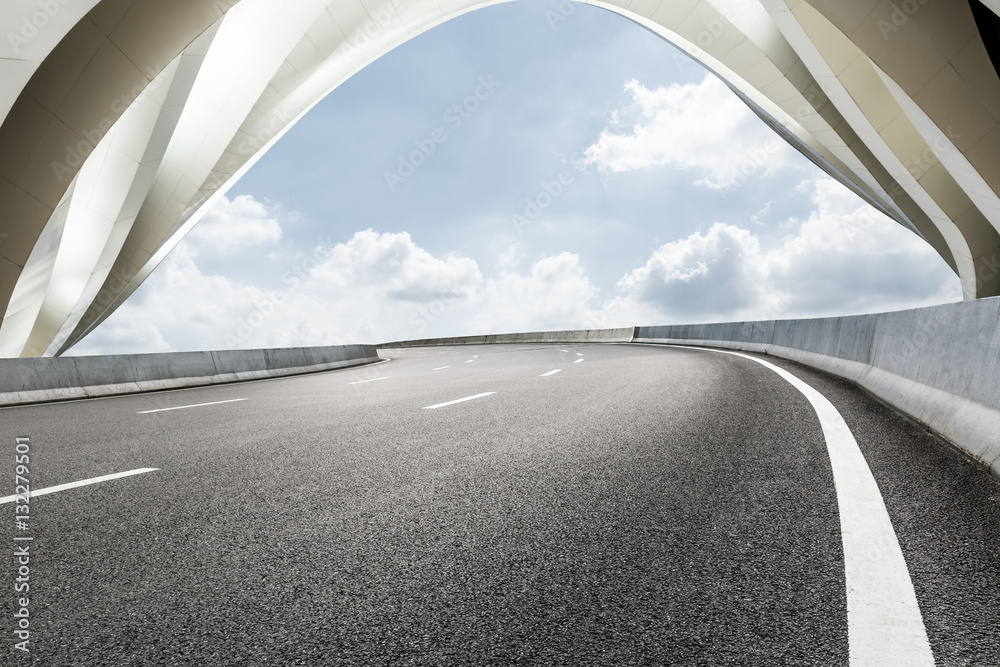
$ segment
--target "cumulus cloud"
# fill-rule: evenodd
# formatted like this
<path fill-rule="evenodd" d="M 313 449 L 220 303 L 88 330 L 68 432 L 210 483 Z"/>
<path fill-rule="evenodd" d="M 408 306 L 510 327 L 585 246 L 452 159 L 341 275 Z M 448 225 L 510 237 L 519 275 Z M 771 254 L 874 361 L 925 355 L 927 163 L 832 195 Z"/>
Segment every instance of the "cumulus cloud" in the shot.
<path fill-rule="evenodd" d="M 694 322 L 836 315 L 917 307 L 961 299 L 960 284 L 952 272 L 925 242 L 874 210 L 832 179 L 820 177 L 810 183 L 815 210 L 804 220 L 789 220 L 784 227 L 790 232 L 767 247 L 759 234 L 735 225 L 715 223 L 708 230 L 659 246 L 643 265 L 625 274 L 618 284 L 623 304 L 632 301 L 656 308 L 664 322 Z"/>
<path fill-rule="evenodd" d="M 273 307 L 276 293 L 232 280 L 224 276 L 203 274 L 196 262 L 197 254 L 190 244 L 182 242 L 159 266 L 132 297 L 120 307 L 86 339 L 72 349 L 72 354 L 114 354 L 204 349 L 209 350 L 239 347 L 226 344 L 226 339 L 233 337 L 240 321 L 259 309 Z"/>
<path fill-rule="evenodd" d="M 602 131 L 597 141 L 586 150 L 583 162 L 607 173 L 618 173 L 663 166 L 694 172 L 697 177 L 696 184 L 719 190 L 737 187 L 753 176 L 763 176 L 800 162 L 796 152 L 776 135 L 729 89 L 713 75 L 707 74 L 699 84 L 675 84 L 652 91 L 633 79 L 624 87 L 631 99 L 629 107 L 614 112 L 610 126 Z"/>
<path fill-rule="evenodd" d="M 283 290 L 265 290 L 221 276 L 203 273 L 192 248 L 181 244 L 160 266 L 137 293 L 76 349 L 73 354 L 103 354 L 131 352 L 337 344 L 488 332 L 505 332 L 536 328 L 583 328 L 598 292 L 586 276 L 577 255 L 566 253 L 540 258 L 524 274 L 509 270 L 484 282 L 476 261 L 452 255 L 437 258 L 416 244 L 409 235 L 364 230 L 343 243 L 317 248 L 294 262 L 283 277 Z"/>
<path fill-rule="evenodd" d="M 769 289 L 767 269 L 762 257 L 759 239 L 749 231 L 733 225 L 716 223 L 705 233 L 697 232 L 683 239 L 665 244 L 656 249 L 644 265 L 626 274 L 617 286 L 639 301 L 661 305 L 673 312 L 681 308 L 687 316 L 706 317 L 739 312 L 748 305 L 760 302 L 764 292 Z"/>
<path fill-rule="evenodd" d="M 557 255 L 545 257 L 534 263 L 527 274 L 503 270 L 498 277 L 488 280 L 478 296 L 481 306 L 480 311 L 473 321 L 473 329 L 482 332 L 505 332 L 535 330 L 585 328 L 589 313 L 593 310 L 599 291 L 586 276 L 577 254 L 564 252 Z"/>
<path fill-rule="evenodd" d="M 198 254 L 202 242 L 182 242 L 122 307 L 74 350 L 74 354 L 90 354 L 317 345 L 544 329 L 600 328 L 631 325 L 820 316 L 899 309 L 962 299 L 958 279 L 925 242 L 875 211 L 832 179 L 823 176 L 803 182 L 813 201 L 813 213 L 802 219 L 791 218 L 780 225 L 715 223 L 692 235 L 660 245 L 638 266 L 622 275 L 615 289 L 602 290 L 592 282 L 579 255 L 567 252 L 541 256 L 522 270 L 523 256 L 516 247 L 495 275 L 484 277 L 475 259 L 456 255 L 434 256 L 407 234 L 363 230 L 342 243 L 326 243 L 289 259 L 278 289 L 269 289 L 205 271 Z M 263 219 L 251 205 L 252 219 Z"/>
<path fill-rule="evenodd" d="M 424 302 L 446 295 L 466 296 L 483 280 L 475 260 L 452 255 L 442 259 L 436 258 L 415 244 L 407 232 L 382 234 L 370 229 L 358 233 L 346 243 L 338 244 L 328 251 L 319 251 L 319 263 L 311 272 L 310 279 L 312 286 L 324 290 L 353 290 L 374 288 L 392 300 L 410 302 Z"/>
<path fill-rule="evenodd" d="M 188 235 L 188 239 L 197 244 L 199 248 L 223 254 L 232 254 L 247 247 L 276 243 L 281 239 L 282 229 L 276 218 L 264 203 L 258 201 L 250 195 L 241 195 L 231 200 L 224 196 L 214 205 L 194 227 Z"/>

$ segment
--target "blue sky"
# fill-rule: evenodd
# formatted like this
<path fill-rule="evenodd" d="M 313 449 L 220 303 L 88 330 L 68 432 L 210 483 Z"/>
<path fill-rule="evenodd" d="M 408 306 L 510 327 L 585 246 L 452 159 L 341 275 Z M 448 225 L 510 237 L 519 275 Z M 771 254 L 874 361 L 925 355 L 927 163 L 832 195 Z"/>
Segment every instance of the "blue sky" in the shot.
<path fill-rule="evenodd" d="M 507 331 L 818 316 L 898 309 L 961 299 L 958 279 L 925 243 L 867 206 L 774 136 L 727 88 L 660 38 L 619 16 L 590 6 L 526 1 L 488 7 L 446 23 L 404 44 L 344 83 L 287 133 L 198 225 L 123 307 L 73 350 L 80 354 L 332 344 Z"/>

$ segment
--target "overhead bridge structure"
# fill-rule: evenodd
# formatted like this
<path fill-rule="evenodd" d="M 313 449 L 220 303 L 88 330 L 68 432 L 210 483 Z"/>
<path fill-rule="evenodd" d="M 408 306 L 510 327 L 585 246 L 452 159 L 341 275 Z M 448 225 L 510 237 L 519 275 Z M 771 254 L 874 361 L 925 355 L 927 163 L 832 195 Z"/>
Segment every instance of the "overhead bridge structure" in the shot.
<path fill-rule="evenodd" d="M 207 209 L 307 111 L 342 82 L 391 49 L 449 19 L 496 3 L 480 0 L 6 0 L 0 10 L 0 313 L 0 357 L 58 356 L 88 334 L 126 300 Z M 966 299 L 1000 295 L 1000 79 L 997 75 L 1000 1 L 956 0 L 622 0 L 589 2 L 638 23 L 666 39 L 714 72 L 781 136 L 842 184 L 932 245 L 960 277 Z"/>

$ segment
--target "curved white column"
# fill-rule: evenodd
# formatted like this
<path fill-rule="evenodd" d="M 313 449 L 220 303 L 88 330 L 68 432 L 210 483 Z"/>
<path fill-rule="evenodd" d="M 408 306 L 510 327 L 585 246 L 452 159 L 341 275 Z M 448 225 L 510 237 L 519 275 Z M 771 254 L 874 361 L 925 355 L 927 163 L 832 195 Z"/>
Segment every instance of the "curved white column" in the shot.
<path fill-rule="evenodd" d="M 1 256 L 0 281 L 13 280 L 13 292 L 0 327 L 0 355 L 58 355 L 83 337 L 124 301 L 216 200 L 311 108 L 337 86 L 384 53 L 443 21 L 494 3 L 477 0 L 242 0 L 217 20 L 211 18 L 228 7 L 215 2 L 195 15 L 171 16 L 168 6 L 140 0 L 117 24 L 99 14 L 109 3 L 98 3 L 84 21 L 112 26 L 109 39 L 128 42 L 122 24 L 174 18 L 178 34 L 199 34 L 163 65 L 150 66 L 151 91 L 130 103 L 76 174 L 71 168 L 58 200 L 47 195 L 52 210 L 36 209 L 49 221 L 35 232 L 18 230 L 33 249 L 27 259 Z M 983 269 L 1000 251 L 999 173 L 990 172 L 983 115 L 929 104 L 918 87 L 938 80 L 918 67 L 939 67 L 936 61 L 905 70 L 865 33 L 856 16 L 875 16 L 878 3 L 864 1 L 836 11 L 817 7 L 805 0 L 593 0 L 590 4 L 621 14 L 663 37 L 716 73 L 778 133 L 839 181 L 929 242 L 960 275 L 966 298 L 1000 293 L 1000 269 L 991 277 Z M 913 16 L 894 29 L 923 31 L 899 39 L 901 51 L 926 47 L 917 37 L 931 33 L 940 44 L 940 62 L 981 78 L 1000 104 L 1000 84 L 980 42 L 959 53 L 950 45 L 970 30 L 971 12 L 956 11 L 954 25 Z M 955 143 L 940 123 L 949 117 L 977 132 Z M 45 179 L 29 169 L 19 176 L 26 193 Z M 22 99 L 11 105 L 3 130 L 18 120 Z M 125 44 L 137 66 L 145 51 Z M 927 169 L 914 169 L 914 156 L 926 156 Z M 45 97 L 38 79 L 31 82 L 32 95 Z M 10 222 L 9 207 L 0 210 L 0 227 Z M 42 141 L 35 154 L 53 149 Z M 52 51 L 62 59 L 69 45 Z M 0 204 L 6 195 L 0 178 Z"/>

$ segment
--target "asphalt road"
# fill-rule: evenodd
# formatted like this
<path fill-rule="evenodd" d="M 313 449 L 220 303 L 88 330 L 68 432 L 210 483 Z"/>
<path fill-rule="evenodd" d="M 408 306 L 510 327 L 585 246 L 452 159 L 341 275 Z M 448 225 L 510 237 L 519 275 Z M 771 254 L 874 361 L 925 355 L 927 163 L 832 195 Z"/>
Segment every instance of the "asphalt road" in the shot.
<path fill-rule="evenodd" d="M 15 650 L 18 561 L 4 558 L 0 663 L 47 665 L 841 665 L 849 663 L 847 590 L 838 497 L 823 429 L 809 401 L 780 375 L 747 358 L 703 350 L 633 345 L 498 345 L 381 351 L 391 361 L 365 367 L 266 381 L 0 410 L 9 491 L 14 494 L 15 436 L 29 437 L 31 487 L 37 489 L 146 467 L 158 470 L 34 497 L 26 530 L 14 530 L 15 503 L 3 504 L 8 552 L 30 543 L 30 653 Z M 935 436 L 846 382 L 793 363 L 766 358 L 820 391 L 844 417 L 877 483 L 908 570 L 933 656 L 939 665 L 1000 665 L 1000 482 Z"/>

